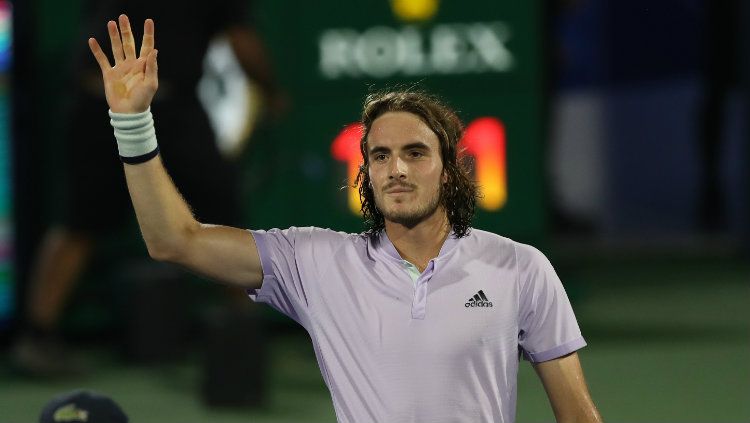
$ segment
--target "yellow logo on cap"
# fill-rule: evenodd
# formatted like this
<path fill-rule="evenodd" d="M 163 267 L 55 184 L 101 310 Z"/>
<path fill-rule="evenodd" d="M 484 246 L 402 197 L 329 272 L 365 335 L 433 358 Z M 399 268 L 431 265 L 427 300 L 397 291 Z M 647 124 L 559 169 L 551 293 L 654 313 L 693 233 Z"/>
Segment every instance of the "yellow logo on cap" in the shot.
<path fill-rule="evenodd" d="M 83 422 L 88 422 L 88 411 L 82 410 L 76 408 L 75 404 L 71 403 L 66 405 L 63 407 L 56 410 L 53 416 L 53 420 L 56 422 L 72 422 L 76 421 Z"/>
<path fill-rule="evenodd" d="M 439 4 L 439 0 L 390 0 L 392 11 L 401 20 L 410 22 L 427 20 L 433 17 L 437 12 Z"/>

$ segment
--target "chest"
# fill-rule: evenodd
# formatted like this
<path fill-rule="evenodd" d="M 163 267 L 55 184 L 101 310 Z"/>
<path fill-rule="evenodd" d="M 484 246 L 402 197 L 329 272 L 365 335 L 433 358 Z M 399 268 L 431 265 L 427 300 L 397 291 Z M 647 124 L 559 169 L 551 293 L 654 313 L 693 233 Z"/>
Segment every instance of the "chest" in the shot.
<path fill-rule="evenodd" d="M 319 335 L 328 338 L 333 342 L 348 341 L 382 357 L 402 356 L 407 353 L 422 357 L 446 357 L 480 353 L 486 348 L 513 351 L 516 347 L 518 328 L 518 294 L 515 270 L 479 261 L 436 263 L 433 272 L 425 271 L 415 282 L 401 263 L 363 262 L 354 268 L 334 266 L 322 275 L 312 299 L 312 310 Z"/>

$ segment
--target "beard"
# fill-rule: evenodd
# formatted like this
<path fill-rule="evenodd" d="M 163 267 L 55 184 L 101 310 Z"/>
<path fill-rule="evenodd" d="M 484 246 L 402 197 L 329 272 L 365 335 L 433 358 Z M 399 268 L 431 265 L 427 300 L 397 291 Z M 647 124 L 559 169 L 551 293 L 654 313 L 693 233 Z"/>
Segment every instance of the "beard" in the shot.
<path fill-rule="evenodd" d="M 433 196 L 426 202 L 417 206 L 416 209 L 392 211 L 382 206 L 382 197 L 375 195 L 376 206 L 381 212 L 385 220 L 402 225 L 408 228 L 412 228 L 434 214 L 440 205 L 441 201 L 441 193 L 438 189 Z"/>

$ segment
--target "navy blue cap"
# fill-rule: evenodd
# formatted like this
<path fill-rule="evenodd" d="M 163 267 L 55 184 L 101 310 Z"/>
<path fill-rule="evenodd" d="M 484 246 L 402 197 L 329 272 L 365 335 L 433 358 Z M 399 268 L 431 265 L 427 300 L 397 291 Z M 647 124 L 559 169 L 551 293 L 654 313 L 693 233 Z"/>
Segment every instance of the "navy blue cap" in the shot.
<path fill-rule="evenodd" d="M 58 396 L 54 398 L 46 404 L 40 416 L 39 423 L 81 423 L 128 423 L 128 418 L 122 410 L 113 400 L 108 397 L 87 391 L 83 390 L 75 390 Z"/>

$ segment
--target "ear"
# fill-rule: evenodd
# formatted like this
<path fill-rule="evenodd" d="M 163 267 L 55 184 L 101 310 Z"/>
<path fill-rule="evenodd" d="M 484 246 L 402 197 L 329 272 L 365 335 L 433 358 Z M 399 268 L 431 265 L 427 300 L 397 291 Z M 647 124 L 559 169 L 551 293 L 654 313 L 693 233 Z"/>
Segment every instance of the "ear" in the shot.
<path fill-rule="evenodd" d="M 445 168 L 444 168 L 441 179 L 443 184 L 447 184 L 449 179 L 447 171 L 446 172 Z"/>

